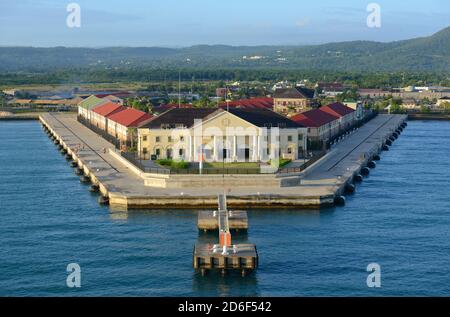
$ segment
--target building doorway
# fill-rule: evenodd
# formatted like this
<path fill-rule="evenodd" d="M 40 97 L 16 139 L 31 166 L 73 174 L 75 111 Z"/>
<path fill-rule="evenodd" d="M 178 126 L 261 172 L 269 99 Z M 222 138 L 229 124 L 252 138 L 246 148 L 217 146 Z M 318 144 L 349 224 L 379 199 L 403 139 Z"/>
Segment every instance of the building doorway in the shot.
<path fill-rule="evenodd" d="M 170 148 L 169 147 L 166 151 L 166 158 L 168 159 L 172 159 L 173 157 L 173 150 Z"/>

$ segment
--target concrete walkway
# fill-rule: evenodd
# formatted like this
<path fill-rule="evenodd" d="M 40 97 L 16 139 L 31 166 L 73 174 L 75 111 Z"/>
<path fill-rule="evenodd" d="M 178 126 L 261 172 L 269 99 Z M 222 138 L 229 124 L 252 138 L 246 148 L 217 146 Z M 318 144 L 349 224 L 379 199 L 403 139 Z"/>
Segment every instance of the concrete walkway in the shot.
<path fill-rule="evenodd" d="M 335 180 L 339 177 L 343 178 L 347 177 L 360 167 L 361 162 L 365 160 L 364 155 L 368 156 L 378 153 L 382 143 L 389 136 L 395 131 L 400 121 L 405 117 L 401 115 L 380 115 L 375 118 L 337 144 L 331 151 L 326 160 L 318 167 L 311 170 L 305 180 L 305 183 L 316 183 L 319 181 Z M 373 153 L 376 149 L 377 153 Z"/>

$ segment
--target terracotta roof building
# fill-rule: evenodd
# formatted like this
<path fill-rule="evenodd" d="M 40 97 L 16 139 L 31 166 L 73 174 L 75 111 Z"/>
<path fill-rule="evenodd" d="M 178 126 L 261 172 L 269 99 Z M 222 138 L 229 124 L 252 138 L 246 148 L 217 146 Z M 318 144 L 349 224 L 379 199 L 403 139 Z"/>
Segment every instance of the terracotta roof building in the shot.
<path fill-rule="evenodd" d="M 137 136 L 133 133 L 134 132 L 133 128 L 136 128 L 152 119 L 152 117 L 150 114 L 131 108 L 125 108 L 127 109 L 112 114 L 107 117 L 107 130 L 109 134 L 122 141 L 126 142 L 131 140 Z"/>
<path fill-rule="evenodd" d="M 131 108 L 127 108 L 124 110 L 113 114 L 108 117 L 109 120 L 126 127 L 138 127 L 141 122 L 147 121 L 153 117 L 149 114 L 145 112 L 135 109 Z"/>
<path fill-rule="evenodd" d="M 93 108 L 93 112 L 100 115 L 104 117 L 107 117 L 113 114 L 127 109 L 127 108 L 116 103 L 111 102 L 107 102 L 107 103 L 101 105 L 94 109 Z"/>
<path fill-rule="evenodd" d="M 330 123 L 339 119 L 339 116 L 334 115 L 323 111 L 320 109 L 315 109 L 308 111 L 304 112 L 291 117 L 291 120 L 296 122 L 302 124 L 307 127 L 320 127 L 326 124 Z"/>
<path fill-rule="evenodd" d="M 337 102 L 318 108 L 322 111 L 330 114 L 339 117 L 339 130 L 344 131 L 342 130 L 347 130 L 349 128 L 356 122 L 357 118 L 357 112 L 353 109 L 344 105 L 344 104 Z"/>
<path fill-rule="evenodd" d="M 90 121 L 92 115 L 91 111 L 100 105 L 104 104 L 104 103 L 108 102 L 107 100 L 91 95 L 79 103 L 78 104 L 78 115 L 87 120 Z"/>
<path fill-rule="evenodd" d="M 107 118 L 116 113 L 126 110 L 127 108 L 113 102 L 107 102 L 92 110 L 91 119 L 90 118 L 90 123 L 103 130 L 108 131 L 107 126 L 108 122 Z"/>
<path fill-rule="evenodd" d="M 319 109 L 316 109 L 308 111 L 296 115 L 291 118 L 294 121 L 308 128 L 308 139 L 312 142 L 326 142 L 330 140 L 339 133 L 339 117 L 323 111 Z M 320 147 L 324 146 L 322 144 Z"/>

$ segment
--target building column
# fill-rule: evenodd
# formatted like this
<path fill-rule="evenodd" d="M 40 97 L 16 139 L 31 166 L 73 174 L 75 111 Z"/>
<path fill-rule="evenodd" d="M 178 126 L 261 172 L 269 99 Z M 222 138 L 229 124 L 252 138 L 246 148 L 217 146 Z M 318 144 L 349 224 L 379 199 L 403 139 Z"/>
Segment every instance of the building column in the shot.
<path fill-rule="evenodd" d="M 257 160 L 258 162 L 262 160 L 261 143 L 261 136 L 257 136 Z"/>
<path fill-rule="evenodd" d="M 218 148 L 217 137 L 218 136 L 214 135 L 213 140 L 213 147 L 214 151 L 213 160 L 217 162 L 218 160 L 219 162 Z"/>
<path fill-rule="evenodd" d="M 187 161 L 191 162 L 192 160 L 192 137 L 193 136 L 189 135 L 188 140 L 188 145 L 186 153 L 187 159 Z"/>
<path fill-rule="evenodd" d="M 235 134 L 233 137 L 233 142 L 232 147 L 233 145 L 232 154 L 232 161 L 237 161 L 237 137 Z"/>
<path fill-rule="evenodd" d="M 252 147 L 253 147 L 252 159 L 255 163 L 258 159 L 258 139 L 257 135 L 253 135 Z"/>
<path fill-rule="evenodd" d="M 193 153 L 193 160 L 191 161 L 195 162 L 198 162 L 198 155 L 196 147 L 197 147 L 196 137 L 194 136 L 195 137 L 191 137 L 193 142 L 192 141 L 193 147 L 192 149 Z"/>

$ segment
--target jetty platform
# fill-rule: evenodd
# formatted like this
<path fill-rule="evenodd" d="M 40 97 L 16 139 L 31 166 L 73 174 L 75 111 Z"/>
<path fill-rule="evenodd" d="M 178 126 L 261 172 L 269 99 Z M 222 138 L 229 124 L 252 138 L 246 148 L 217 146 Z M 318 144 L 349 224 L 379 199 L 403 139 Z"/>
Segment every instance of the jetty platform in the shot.
<path fill-rule="evenodd" d="M 219 230 L 219 216 L 218 211 L 199 211 L 198 216 L 198 229 L 206 232 Z M 228 211 L 228 218 L 229 226 L 230 230 L 239 231 L 244 231 L 248 230 L 248 216 L 246 211 L 235 210 Z"/>
<path fill-rule="evenodd" d="M 348 187 L 361 172 L 381 152 L 387 141 L 407 120 L 407 115 L 379 115 L 335 145 L 327 154 L 303 172 L 295 173 L 244 175 L 169 175 L 145 173 L 121 156 L 114 146 L 99 135 L 77 121 L 76 114 L 47 113 L 40 116 L 40 121 L 46 130 L 65 151 L 82 172 L 86 180 L 91 182 L 101 193 L 102 201 L 108 201 L 111 208 L 123 210 L 139 208 L 158 209 L 214 209 L 217 205 L 217 195 L 226 191 L 228 207 L 235 209 L 246 210 L 250 208 L 317 208 L 334 205 L 339 197 L 343 195 Z"/>

